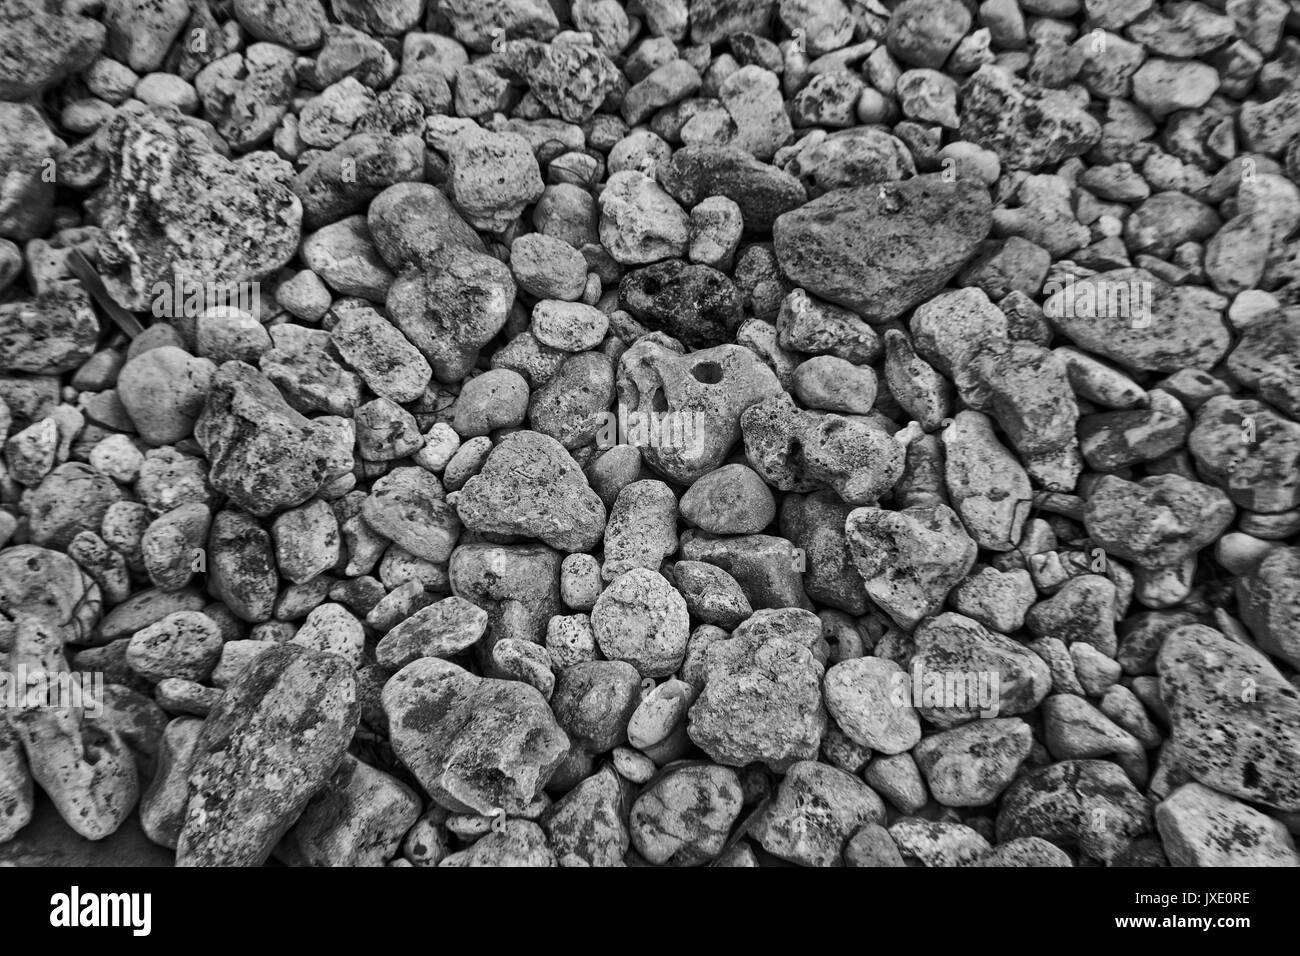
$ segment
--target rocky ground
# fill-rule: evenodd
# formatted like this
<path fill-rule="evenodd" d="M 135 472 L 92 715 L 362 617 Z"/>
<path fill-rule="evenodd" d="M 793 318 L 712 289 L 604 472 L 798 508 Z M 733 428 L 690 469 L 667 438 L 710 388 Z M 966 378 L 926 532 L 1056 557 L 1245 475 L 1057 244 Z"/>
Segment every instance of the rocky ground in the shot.
<path fill-rule="evenodd" d="M 0 861 L 330 865 L 1296 866 L 1300 806 L 1300 3 L 1295 0 L 572 0 L 0 0 L 0 691 Z M 41 694 L 52 677 L 86 691 L 78 706 Z"/>

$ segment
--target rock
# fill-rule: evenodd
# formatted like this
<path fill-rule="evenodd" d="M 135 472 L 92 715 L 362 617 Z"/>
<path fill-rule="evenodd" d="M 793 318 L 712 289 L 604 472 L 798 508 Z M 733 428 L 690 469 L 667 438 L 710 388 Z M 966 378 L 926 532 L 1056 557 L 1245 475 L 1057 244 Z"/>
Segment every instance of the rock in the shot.
<path fill-rule="evenodd" d="M 1240 616 L 1263 649 L 1295 666 L 1300 660 L 1300 593 L 1296 588 L 1300 577 L 1300 553 L 1293 548 L 1278 548 L 1269 552 L 1252 573 L 1238 578 L 1236 584 Z"/>
<path fill-rule="evenodd" d="M 105 18 L 108 34 L 107 52 L 141 74 L 155 70 L 161 66 L 170 46 L 189 17 L 189 5 L 181 0 L 163 0 L 154 4 L 143 0 L 115 0 L 106 5 Z"/>
<path fill-rule="evenodd" d="M 692 741 L 715 761 L 732 767 L 760 761 L 780 773 L 799 761 L 815 759 L 827 721 L 821 698 L 822 666 L 807 646 L 785 636 L 756 630 L 747 635 L 733 634 L 732 639 L 709 646 L 705 659 L 706 686 L 689 711 L 688 733 Z"/>
<path fill-rule="evenodd" d="M 119 488 L 108 478 L 79 462 L 68 462 L 53 469 L 27 497 L 30 543 L 43 547 L 66 548 L 79 532 L 99 529 L 108 510 L 123 497 Z"/>
<path fill-rule="evenodd" d="M 891 319 L 937 292 L 966 262 L 991 227 L 991 209 L 985 189 L 965 181 L 950 183 L 931 177 L 918 177 L 903 182 L 836 190 L 778 218 L 773 227 L 776 253 L 784 274 L 813 294 L 855 310 L 869 320 Z M 923 234 L 925 255 L 914 254 Z"/>
<path fill-rule="evenodd" d="M 971 25 L 971 13 L 956 0 L 905 0 L 895 11 L 889 21 L 884 40 L 890 53 L 911 65 L 939 69 Z"/>
<path fill-rule="evenodd" d="M 1278 414 L 1261 402 L 1217 395 L 1210 398 L 1196 410 L 1194 426 L 1187 438 L 1187 445 L 1196 463 L 1199 474 L 1224 489 L 1235 504 L 1255 512 L 1276 513 L 1288 510 L 1300 503 L 1300 425 Z"/>
<path fill-rule="evenodd" d="M 403 837 L 420 815 L 420 801 L 408 786 L 391 776 L 347 754 L 332 776 L 326 788 L 311 800 L 277 849 L 277 855 L 292 866 L 382 866 L 396 855 Z"/>
<path fill-rule="evenodd" d="M 587 282 L 587 264 L 580 252 L 560 239 L 540 233 L 531 233 L 516 238 L 510 246 L 510 266 L 515 279 L 520 288 L 539 298 L 572 302 L 581 297 Z"/>
<path fill-rule="evenodd" d="M 620 405 L 627 408 L 627 443 L 638 447 L 645 463 L 671 481 L 691 483 L 722 465 L 740 435 L 740 414 L 765 397 L 781 391 L 778 379 L 750 349 L 735 345 L 723 345 L 684 355 L 649 337 L 628 348 L 620 360 L 617 380 Z"/>
<path fill-rule="evenodd" d="M 356 680 L 350 667 L 340 659 L 285 643 L 266 650 L 254 659 L 227 690 L 202 726 L 194 751 L 190 799 L 177 850 L 177 865 L 260 865 L 318 790 L 326 785 L 351 740 L 359 718 Z"/>
<path fill-rule="evenodd" d="M 184 823 L 190 791 L 189 776 L 192 767 L 194 750 L 204 721 L 191 717 L 178 717 L 167 724 L 159 745 L 158 768 L 151 784 L 140 799 L 140 823 L 148 838 L 158 844 L 174 850 Z"/>
<path fill-rule="evenodd" d="M 488 641 L 479 649 L 490 655 L 491 644 L 500 639 L 517 638 L 540 642 L 545 635 L 547 620 L 560 612 L 559 587 L 561 554 L 543 545 L 504 546 L 484 544 L 464 544 L 453 551 L 448 571 L 452 591 L 488 611 Z"/>
<path fill-rule="evenodd" d="M 127 362 L 119 374 L 117 385 L 118 396 L 141 437 L 152 445 L 172 444 L 190 435 L 203 408 L 216 367 L 211 361 L 193 356 L 175 347 L 168 346 L 147 351 Z"/>
<path fill-rule="evenodd" d="M 265 622 L 271 618 L 278 588 L 278 579 L 270 537 L 250 515 L 234 510 L 218 512 L 213 520 L 208 541 L 209 591 L 224 602 L 236 616 L 253 623 Z"/>
<path fill-rule="evenodd" d="M 703 349 L 727 343 L 742 319 L 742 306 L 739 292 L 733 282 L 723 273 L 704 265 L 688 264 L 678 259 L 669 260 L 627 273 L 619 284 L 619 302 L 632 316 L 653 329 L 665 331 L 691 348 Z M 686 241 L 684 213 L 682 243 Z"/>
<path fill-rule="evenodd" d="M 566 794 L 544 813 L 540 821 L 560 866 L 612 867 L 621 865 L 630 843 L 626 809 L 627 802 L 619 776 L 612 768 L 606 767 L 589 776 Z"/>
<path fill-rule="evenodd" d="M 615 578 L 601 594 L 591 612 L 591 623 L 598 645 L 607 659 L 631 662 L 643 677 L 661 677 L 675 672 L 685 658 L 689 628 L 688 614 L 685 601 L 659 573 L 638 566 Z"/>
<path fill-rule="evenodd" d="M 1096 760 L 1067 760 L 1034 770 L 1017 780 L 1004 795 L 996 826 L 999 844 L 1022 837 L 1039 837 L 1055 843 L 1077 844 L 1082 853 L 1107 863 L 1125 849 L 1133 838 L 1149 831 L 1152 825 L 1151 807 L 1115 764 Z"/>
<path fill-rule="evenodd" d="M 897 845 L 901 856 L 907 864 L 928 867 L 952 867 L 968 865 L 986 855 L 992 849 L 988 841 L 978 832 L 963 824 L 948 822 L 935 822 L 913 817 L 898 820 L 889 827 L 889 834 Z"/>
<path fill-rule="evenodd" d="M 389 318 L 397 328 L 428 360 L 438 381 L 448 383 L 461 380 L 474 365 L 480 348 L 493 338 L 505 323 L 516 289 L 508 269 L 499 260 L 449 242 L 420 269 L 405 271 L 390 287 L 387 299 Z"/>
<path fill-rule="evenodd" d="M 461 597 L 450 596 L 418 610 L 391 628 L 376 647 L 376 658 L 382 666 L 397 670 L 422 657 L 451 657 L 473 646 L 482 638 L 487 629 L 488 613 Z"/>
<path fill-rule="evenodd" d="M 673 568 L 673 584 L 682 595 L 692 618 L 724 628 L 733 628 L 752 615 L 752 608 L 739 585 L 727 572 L 710 564 L 694 561 L 678 561 Z"/>
<path fill-rule="evenodd" d="M 870 506 L 894 486 L 903 471 L 903 447 L 871 418 L 850 417 L 799 410 L 787 395 L 779 395 L 747 408 L 740 418 L 749 461 L 766 480 L 782 490 L 809 491 L 823 483 L 848 503 Z"/>
<path fill-rule="evenodd" d="M 462 522 L 473 531 L 536 537 L 555 547 L 572 552 L 589 550 L 599 541 L 605 526 L 604 507 L 562 446 L 552 438 L 533 432 L 522 431 L 509 435 L 494 447 L 482 471 L 465 484 L 455 506 Z"/>
<path fill-rule="evenodd" d="M 677 551 L 678 541 L 676 532 L 677 500 L 668 486 L 659 481 L 645 480 L 630 483 L 621 490 L 611 511 L 605 533 L 602 577 L 610 582 L 633 568 L 657 570 L 665 558 Z"/>
<path fill-rule="evenodd" d="M 475 127 L 463 132 L 452 141 L 448 150 L 450 195 L 457 208 L 471 225 L 487 231 L 499 231 L 518 218 L 526 206 L 537 201 L 544 189 L 536 161 L 527 141 L 517 134 L 488 132 Z"/>
<path fill-rule="evenodd" d="M 967 865 L 978 867 L 1071 867 L 1073 863 L 1065 852 L 1046 840 L 1038 837 L 1024 837 L 1001 843 L 988 854 Z"/>
<path fill-rule="evenodd" d="M 625 264 L 644 264 L 685 255 L 689 237 L 689 224 L 687 214 L 654 180 L 633 169 L 612 174 L 599 197 L 601 242 L 616 261 Z"/>
<path fill-rule="evenodd" d="M 896 844 L 888 831 L 882 825 L 869 823 L 860 828 L 849 840 L 843 850 L 843 865 L 853 867 L 902 867 L 906 866 Z"/>
<path fill-rule="evenodd" d="M 926 737 L 915 748 L 916 761 L 935 800 L 945 806 L 966 807 L 992 804 L 1013 780 L 1030 751 L 1033 740 L 1029 725 L 1017 718 L 996 718 L 973 722 Z"/>
<path fill-rule="evenodd" d="M 902 699 L 899 690 L 909 681 L 905 673 L 895 662 L 873 657 L 858 657 L 835 664 L 826 673 L 823 690 L 827 710 L 847 736 L 860 745 L 885 754 L 899 754 L 910 750 L 922 739 L 920 722 L 910 702 Z"/>
<path fill-rule="evenodd" d="M 1039 705 L 1051 688 L 1051 675 L 1046 663 L 1023 645 L 1003 635 L 988 631 L 976 622 L 949 611 L 927 620 L 914 633 L 916 651 L 910 662 L 911 680 L 898 689 L 927 722 L 946 729 L 978 718 L 1007 717 L 1028 712 Z"/>
<path fill-rule="evenodd" d="M 909 507 L 896 512 L 872 508 L 859 508 L 850 513 L 846 523 L 846 540 L 869 597 L 903 628 L 913 628 L 924 617 L 938 610 L 949 592 L 970 570 L 975 561 L 976 545 L 965 533 L 956 515 L 944 504 Z"/>
<path fill-rule="evenodd" d="M 146 309 L 160 288 L 169 289 L 175 276 L 224 288 L 261 278 L 287 263 L 297 249 L 303 208 L 286 184 L 290 171 L 261 152 L 235 162 L 223 158 L 200 131 L 175 117 L 122 113 L 109 124 L 109 182 L 99 201 L 99 220 L 102 230 L 97 256 L 107 285 L 120 304 L 137 312 Z"/>
<path fill-rule="evenodd" d="M 1043 704 L 1044 736 L 1048 751 L 1057 759 L 1070 759 L 1112 756 L 1137 785 L 1145 785 L 1148 775 L 1145 749 L 1136 738 L 1080 697 L 1072 694 L 1056 694 L 1046 699 Z"/>
<path fill-rule="evenodd" d="M 155 682 L 171 677 L 201 681 L 207 678 L 219 659 L 222 642 L 221 634 L 215 622 L 202 613 L 182 611 L 171 615 L 135 633 L 130 640 L 126 654 L 127 663 L 138 675 Z"/>
<path fill-rule="evenodd" d="M 1240 866 L 1300 866 L 1293 839 L 1281 822 L 1198 783 L 1185 783 L 1155 807 L 1155 822 L 1171 865 L 1187 867 Z"/>
<path fill-rule="evenodd" d="M 962 87 L 961 137 L 995 152 L 1004 165 L 1013 169 L 1034 170 L 1086 152 L 1101 138 L 1101 125 L 1061 90 L 1045 90 L 1020 80 L 999 65 L 986 63 Z"/>
<path fill-rule="evenodd" d="M 91 65 L 104 45 L 106 36 L 105 26 L 79 9 L 65 9 L 34 0 L 20 0 L 7 6 L 3 16 L 4 38 L 0 48 L 0 100 L 23 101 L 46 88 Z"/>
<path fill-rule="evenodd" d="M 844 771 L 809 760 L 792 765 L 781 784 L 776 797 L 761 813 L 754 824 L 753 836 L 769 853 L 805 866 L 842 866 L 842 855 L 847 839 L 861 827 L 868 824 L 883 824 L 885 817 L 884 804 L 872 789 Z"/>
<path fill-rule="evenodd" d="M 639 795 L 631 807 L 628 826 L 633 847 L 651 863 L 695 866 L 707 863 L 722 851 L 732 826 L 741 812 L 743 799 L 740 781 L 733 769 L 707 765 L 687 765 L 672 769 Z"/>
<path fill-rule="evenodd" d="M 1080 643 L 1090 645 L 1104 656 L 1113 657 L 1118 650 L 1114 624 L 1115 619 L 1116 587 L 1107 577 L 1096 574 L 1084 574 L 1069 580 L 1053 596 L 1034 605 L 1026 614 L 1026 624 L 1032 633 L 1040 637 L 1049 636 L 1057 638 L 1069 645 Z"/>
<path fill-rule="evenodd" d="M 1084 504 L 1083 523 L 1090 536 L 1109 554 L 1148 568 L 1172 567 L 1193 556 L 1199 549 L 1217 538 L 1232 520 L 1234 510 L 1226 495 L 1217 489 L 1173 474 L 1146 477 L 1139 482 L 1130 482 L 1107 474 L 1094 484 Z"/>
<path fill-rule="evenodd" d="M 394 469 L 375 483 L 362 505 L 362 515 L 371 528 L 418 557 L 434 563 L 442 563 L 448 559 L 459 535 L 459 522 L 437 479 L 422 468 L 404 467 Z"/>
<path fill-rule="evenodd" d="M 580 123 L 587 121 L 619 84 L 621 77 L 613 62 L 594 45 L 591 36 L 568 31 L 558 34 L 549 45 L 526 40 L 509 43 L 504 54 L 516 72 L 523 76 L 534 96 L 552 113 L 567 122 Z"/>
<path fill-rule="evenodd" d="M 803 588 L 800 567 L 803 562 L 795 547 L 785 538 L 768 535 L 749 535 L 714 538 L 689 532 L 682 536 L 680 555 L 684 560 L 705 562 L 715 565 L 733 577 L 741 588 L 747 601 L 756 609 L 789 608 L 806 608 L 810 604 Z"/>
<path fill-rule="evenodd" d="M 474 50 L 484 52 L 490 49 L 495 31 L 499 29 L 503 36 L 548 40 L 559 30 L 555 12 L 542 0 L 490 0 L 486 4 L 469 0 L 451 0 L 442 8 L 457 40 Z"/>
<path fill-rule="evenodd" d="M 998 551 L 1011 551 L 1019 542 L 1028 510 L 1024 505 L 1032 500 L 1029 478 L 1017 460 L 995 437 L 991 420 L 978 412 L 965 410 L 958 413 L 942 434 L 947 488 L 954 507 L 978 547 Z"/>
<path fill-rule="evenodd" d="M 805 189 L 796 178 L 777 168 L 760 161 L 748 152 L 736 146 L 688 145 L 674 151 L 669 162 L 659 167 L 658 177 L 665 190 L 683 206 L 693 207 L 712 196 L 724 197 L 737 203 L 746 230 L 755 233 L 769 232 L 778 216 L 802 206 L 807 197 Z"/>
<path fill-rule="evenodd" d="M 39 111 L 30 105 L 0 102 L 0 157 L 5 163 L 7 174 L 0 192 L 0 235 L 19 241 L 38 238 L 48 232 L 52 223 L 56 186 L 49 174 L 53 156 L 64 151 L 67 145 L 50 130 Z M 0 63 L 12 58 L 16 52 L 0 47 Z M 6 31 L 21 29 L 15 21 L 6 17 Z M 0 79 L 0 89 L 23 80 Z M 34 10 L 29 13 L 35 17 L 40 16 Z"/>
<path fill-rule="evenodd" d="M 269 139 L 290 110 L 294 89 L 294 57 L 290 51 L 275 43 L 253 43 L 243 53 L 231 52 L 207 65 L 194 78 L 195 88 L 207 114 L 225 141 L 240 150 L 249 150 Z"/>
<path fill-rule="evenodd" d="M 639 703 L 641 691 L 639 672 L 630 663 L 619 661 L 587 660 L 564 667 L 558 674 L 551 703 L 556 719 L 574 744 L 593 754 L 604 753 L 626 742 L 628 724 Z"/>
<path fill-rule="evenodd" d="M 65 823 L 79 835 L 90 840 L 101 840 L 117 831 L 135 807 L 139 794 L 135 762 L 125 740 L 117 731 L 99 723 L 83 720 L 80 709 L 28 708 L 11 713 L 9 723 L 26 753 L 30 777 L 50 799 Z"/>
<path fill-rule="evenodd" d="M 693 483 L 679 502 L 683 519 L 704 531 L 717 534 L 741 534 L 761 532 L 775 519 L 776 507 L 771 492 L 762 480 L 752 469 L 740 464 L 725 465 Z"/>
<path fill-rule="evenodd" d="M 539 691 L 521 682 L 479 678 L 439 658 L 423 658 L 405 666 L 383 688 L 383 708 L 388 718 L 393 749 L 433 798 L 452 812 L 497 813 L 499 808 L 514 816 L 534 808 L 542 790 L 570 746 Z"/>
<path fill-rule="evenodd" d="M 303 503 L 317 492 L 324 480 L 327 467 L 320 428 L 289 407 L 277 389 L 257 370 L 242 362 L 226 362 L 213 376 L 206 403 L 194 427 L 195 436 L 211 464 L 209 479 L 214 487 L 254 515 L 262 516 Z"/>
<path fill-rule="evenodd" d="M 1144 269 L 1118 269 L 1079 279 L 1063 285 L 1049 281 L 1043 290 L 1049 296 L 1042 310 L 1055 329 L 1085 349 L 1134 370 L 1172 372 L 1185 368 L 1209 369 L 1227 354 L 1232 339 L 1209 292 L 1193 286 L 1169 286 Z"/>
<path fill-rule="evenodd" d="M 434 186 L 418 182 L 399 182 L 383 190 L 371 201 L 367 215 L 367 225 L 371 240 L 391 269 L 399 273 L 412 264 L 427 262 L 446 246 L 458 246 L 470 252 L 484 252 L 484 245 L 476 231 L 465 222 L 445 194 Z"/>
<path fill-rule="evenodd" d="M 1295 714 L 1300 708 L 1300 695 L 1262 655 L 1201 624 L 1182 626 L 1167 636 L 1156 659 L 1160 678 L 1160 697 L 1169 712 L 1172 745 L 1178 768 L 1196 780 L 1224 794 L 1284 811 L 1300 809 L 1295 766 L 1300 754 L 1300 734 Z"/>

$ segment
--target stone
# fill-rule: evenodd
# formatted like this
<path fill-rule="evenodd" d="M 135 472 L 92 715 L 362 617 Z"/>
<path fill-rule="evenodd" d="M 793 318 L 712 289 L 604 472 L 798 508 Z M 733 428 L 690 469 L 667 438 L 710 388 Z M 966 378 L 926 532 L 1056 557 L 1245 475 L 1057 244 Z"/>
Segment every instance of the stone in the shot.
<path fill-rule="evenodd" d="M 297 249 L 303 208 L 287 185 L 289 171 L 262 152 L 233 162 L 218 154 L 201 131 L 180 121 L 155 114 L 121 114 L 109 124 L 109 180 L 99 206 L 101 236 L 97 252 L 104 280 L 118 302 L 130 310 L 145 311 L 161 287 L 168 290 L 177 275 L 189 282 L 228 287 L 264 277 L 287 263 Z M 146 195 L 160 197 L 155 201 L 142 201 Z"/>
<path fill-rule="evenodd" d="M 784 274 L 811 293 L 852 309 L 869 320 L 885 320 L 896 316 L 937 292 L 968 260 L 991 227 L 991 206 L 984 188 L 964 181 L 949 183 L 933 177 L 918 177 L 898 183 L 836 190 L 780 217 L 772 227 L 776 253 Z M 911 253 L 923 233 L 925 255 Z"/>
<path fill-rule="evenodd" d="M 632 846 L 651 863 L 696 866 L 707 863 L 722 851 L 733 824 L 741 813 L 743 798 L 740 781 L 735 770 L 709 764 L 672 769 L 640 794 L 631 807 L 628 824 Z"/>
<path fill-rule="evenodd" d="M 226 362 L 213 375 L 205 406 L 194 426 L 195 437 L 211 464 L 209 479 L 214 487 L 254 515 L 262 516 L 303 503 L 315 493 L 324 481 L 327 466 L 320 427 L 292 409 L 272 383 L 256 369 L 242 362 Z"/>
<path fill-rule="evenodd" d="M 386 683 L 382 698 L 394 750 L 434 799 L 453 812 L 521 814 L 531 808 L 570 746 L 567 735 L 560 729 L 540 692 L 521 682 L 477 677 L 447 661 L 428 656 L 408 664 Z"/>
<path fill-rule="evenodd" d="M 708 646 L 705 659 L 705 687 L 688 714 L 688 733 L 692 741 L 718 763 L 736 767 L 759 761 L 781 773 L 799 761 L 815 759 L 828 720 L 821 696 L 822 666 L 808 647 L 778 633 L 768 634 L 758 630 Z"/>
<path fill-rule="evenodd" d="M 177 865 L 260 865 L 317 791 L 324 787 L 344 754 L 359 721 L 356 677 L 343 659 L 285 643 L 263 651 L 238 675 L 205 721 L 194 747 L 190 797 L 177 851 Z"/>
<path fill-rule="evenodd" d="M 1160 679 L 1160 696 L 1168 710 L 1176 765 L 1193 779 L 1227 795 L 1288 812 L 1300 808 L 1295 768 L 1300 740 L 1294 715 L 1300 707 L 1300 695 L 1264 656 L 1203 625 L 1189 623 L 1168 634 L 1156 658 Z"/>
<path fill-rule="evenodd" d="M 1155 807 L 1155 823 L 1171 865 L 1207 867 L 1220 866 L 1300 866 L 1293 839 L 1281 822 L 1199 783 L 1185 783 Z"/>

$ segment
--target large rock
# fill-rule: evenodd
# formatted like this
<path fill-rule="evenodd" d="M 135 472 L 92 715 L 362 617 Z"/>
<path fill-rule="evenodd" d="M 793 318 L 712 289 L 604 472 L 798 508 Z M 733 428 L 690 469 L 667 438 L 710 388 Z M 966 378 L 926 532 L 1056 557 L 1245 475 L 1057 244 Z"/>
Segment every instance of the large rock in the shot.
<path fill-rule="evenodd" d="M 1194 779 L 1225 794 L 1282 811 L 1300 811 L 1300 693 L 1261 653 L 1228 639 L 1214 629 L 1201 625 L 1186 625 L 1167 636 L 1157 657 L 1161 698 L 1168 711 L 1171 728 L 1171 744 L 1177 767 Z"/>
<path fill-rule="evenodd" d="M 949 591 L 958 584 L 973 567 L 978 549 L 951 508 L 940 503 L 889 511 L 874 507 L 854 509 L 846 519 L 845 535 L 849 550 L 864 582 L 867 595 L 900 626 L 910 630 L 923 618 L 941 608 Z"/>
<path fill-rule="evenodd" d="M 828 721 L 820 690 L 824 670 L 807 641 L 757 627 L 746 634 L 739 628 L 731 639 L 709 645 L 705 658 L 706 685 L 687 717 L 690 738 L 715 761 L 734 767 L 760 761 L 780 773 L 798 761 L 815 759 Z"/>
<path fill-rule="evenodd" d="M 1194 285 L 1170 286 L 1145 270 L 1133 268 L 1108 271 L 1064 283 L 1049 281 L 1044 287 L 1043 312 L 1055 330 L 1088 351 L 1111 359 L 1128 369 L 1171 373 L 1186 368 L 1208 370 L 1224 357 L 1231 346 L 1232 338 L 1221 316 L 1218 294 Z"/>
<path fill-rule="evenodd" d="M 752 233 L 769 232 L 778 217 L 801 206 L 807 198 L 806 191 L 800 182 L 788 173 L 760 161 L 747 151 L 731 146 L 687 145 L 673 152 L 671 160 L 659 168 L 659 179 L 665 190 L 686 207 L 692 207 L 710 196 L 724 196 L 736 202 L 740 209 L 745 229 Z"/>
<path fill-rule="evenodd" d="M 51 226 L 56 187 L 50 164 L 55 156 L 64 150 L 66 144 L 52 132 L 39 111 L 32 105 L 0 102 L 0 166 L 5 172 L 0 181 L 0 236 L 20 241 L 44 236 Z M 0 87 L 14 75 L 0 69 Z M 3 63 L 4 51 L 0 46 L 0 63 Z"/>
<path fill-rule="evenodd" d="M 1064 91 L 1043 89 L 1018 79 L 1002 66 L 989 64 L 981 67 L 962 88 L 961 137 L 995 152 L 1006 167 L 1031 171 L 1084 153 L 1101 139 L 1101 125 Z"/>
<path fill-rule="evenodd" d="M 989 232 L 992 222 L 990 197 L 983 186 L 966 180 L 946 182 L 936 176 L 923 176 L 901 182 L 836 190 L 778 218 L 772 229 L 779 266 L 792 281 L 824 299 L 852 308 L 868 320 L 887 321 L 935 294 L 960 270 Z"/>
<path fill-rule="evenodd" d="M 1015 782 L 1004 795 L 996 822 L 996 832 L 999 843 L 1023 837 L 1039 837 L 1061 846 L 1075 846 L 1094 859 L 1109 862 L 1128 846 L 1134 838 L 1152 829 L 1152 808 L 1116 764 L 1097 760 L 1065 760 L 1030 772 Z"/>
<path fill-rule="evenodd" d="M 425 657 L 406 666 L 385 685 L 382 697 L 394 751 L 438 803 L 454 812 L 490 815 L 503 809 L 509 815 L 535 814 L 544 787 L 569 750 L 569 737 L 561 730 L 543 696 L 524 682 L 480 678 L 445 660 Z"/>
<path fill-rule="evenodd" d="M 292 643 L 268 648 L 245 667 L 208 716 L 195 746 L 187 817 L 179 839 L 176 864 L 183 866 L 259 866 L 342 760 L 358 724 L 357 680 L 350 666 L 340 657 L 311 651 Z"/>
<path fill-rule="evenodd" d="M 1165 852 L 1174 867 L 1242 867 L 1265 866 L 1294 867 L 1300 866 L 1293 839 L 1281 821 L 1198 783 L 1193 782 L 1182 785 L 1155 808 L 1155 820 Z"/>
<path fill-rule="evenodd" d="M 81 15 L 91 11 L 54 0 L 9 0 L 0 11 L 0 100 L 25 100 L 67 76 L 88 67 L 103 47 L 106 35 L 105 27 L 93 17 Z"/>
<path fill-rule="evenodd" d="M 990 631 L 972 619 L 948 611 L 926 621 L 914 633 L 916 651 L 909 662 L 911 681 L 899 688 L 901 697 L 908 697 L 924 719 L 936 726 L 947 729 L 979 718 L 1004 717 L 1031 712 L 1052 688 L 1050 669 L 1040 657 L 1015 639 Z"/>
<path fill-rule="evenodd" d="M 455 505 L 460 519 L 468 529 L 484 533 L 535 538 L 563 551 L 576 552 L 591 550 L 603 537 L 606 516 L 603 504 L 571 457 L 556 440 L 536 432 L 522 431 L 510 434 L 492 449 L 481 471 L 465 484 Z"/>
<path fill-rule="evenodd" d="M 226 362 L 213 377 L 206 404 L 195 425 L 195 436 L 211 463 L 209 478 L 214 488 L 228 496 L 247 511 L 262 516 L 303 503 L 317 491 L 326 477 L 327 447 L 319 427 L 291 408 L 280 393 L 259 371 L 242 362 Z"/>
<path fill-rule="evenodd" d="M 222 288 L 262 278 L 287 263 L 298 249 L 303 206 L 287 185 L 291 167 L 267 153 L 258 153 L 233 162 L 219 155 L 201 131 L 175 115 L 121 113 L 108 128 L 110 179 L 95 203 L 102 232 L 98 253 L 106 284 L 119 303 L 130 310 L 145 310 L 158 292 L 158 283 L 166 289 L 179 277 L 188 283 L 211 283 Z"/>

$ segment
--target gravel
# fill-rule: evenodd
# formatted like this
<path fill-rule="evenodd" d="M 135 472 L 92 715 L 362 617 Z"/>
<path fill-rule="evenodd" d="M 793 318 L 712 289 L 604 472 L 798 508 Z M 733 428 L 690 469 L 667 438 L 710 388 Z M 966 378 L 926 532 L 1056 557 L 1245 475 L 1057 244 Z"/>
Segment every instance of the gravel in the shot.
<path fill-rule="evenodd" d="M 84 837 L 189 865 L 391 866 L 1300 866 L 1300 240 L 1300 20 L 1281 3 L 1080 4 L 1074 0 L 573 0 L 309 0 L 12 2 L 0 18 L 0 678 L 41 671 L 85 684 L 85 701 L 0 697 L 0 859 L 64 860 Z"/>

